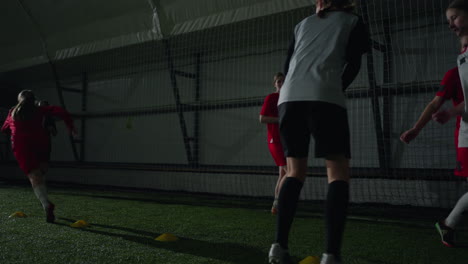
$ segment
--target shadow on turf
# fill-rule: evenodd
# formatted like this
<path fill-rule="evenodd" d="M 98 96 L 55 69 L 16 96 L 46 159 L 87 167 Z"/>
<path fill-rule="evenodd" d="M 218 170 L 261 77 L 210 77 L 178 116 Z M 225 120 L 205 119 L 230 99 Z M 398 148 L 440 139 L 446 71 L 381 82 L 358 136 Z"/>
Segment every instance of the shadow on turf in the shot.
<path fill-rule="evenodd" d="M 148 231 L 116 226 L 91 223 L 91 227 L 79 229 L 84 232 L 88 232 L 107 236 L 119 238 L 148 246 L 169 250 L 180 253 L 193 255 L 203 257 L 216 259 L 232 263 L 244 264 L 253 263 L 258 264 L 267 262 L 266 253 L 256 248 L 238 244 L 230 243 L 218 243 L 199 240 L 189 238 L 179 237 L 178 242 L 162 242 L 153 240 L 161 234 Z M 66 218 L 59 218 L 59 220 L 65 221 L 68 223 L 59 222 L 55 222 L 55 224 L 69 227 L 69 224 L 75 222 L 75 220 Z M 132 234 L 119 234 L 111 232 L 113 230 L 124 231 Z M 106 231 L 93 229 L 93 227 L 97 227 L 101 229 L 107 229 L 110 231 Z"/>
<path fill-rule="evenodd" d="M 148 194 L 148 198 L 138 197 L 124 197 L 112 195 L 81 194 L 77 193 L 61 192 L 54 192 L 57 194 L 71 196 L 77 196 L 104 199 L 121 200 L 143 202 L 149 203 L 186 205 L 193 206 L 202 206 L 218 208 L 235 208 L 258 209 L 264 209 L 269 211 L 271 207 L 271 201 L 263 199 L 252 200 L 236 198 L 231 199 L 220 196 L 216 196 L 202 197 L 191 195 L 167 195 L 161 196 Z M 212 198 L 216 197 L 216 199 Z"/>
<path fill-rule="evenodd" d="M 108 190 L 104 188 L 104 194 L 65 192 L 56 191 L 55 193 L 59 195 L 89 197 L 94 198 L 143 202 L 147 203 L 170 204 L 211 207 L 216 208 L 238 208 L 260 210 L 269 212 L 271 207 L 271 199 L 266 197 L 250 198 L 234 197 L 219 195 L 201 194 L 179 193 L 156 191 L 127 192 L 128 196 L 119 196 L 106 193 Z M 388 204 L 370 204 L 350 204 L 349 213 L 350 216 L 358 216 L 355 220 L 359 219 L 366 221 L 370 220 L 395 224 L 394 222 L 423 221 L 435 221 L 444 217 L 451 211 L 448 209 L 392 205 Z M 323 217 L 324 209 L 324 201 L 301 201 L 298 206 L 298 211 L 295 218 L 312 218 Z M 141 194 L 136 197 L 130 197 L 136 194 Z M 98 192 L 101 189 L 91 190 Z"/>

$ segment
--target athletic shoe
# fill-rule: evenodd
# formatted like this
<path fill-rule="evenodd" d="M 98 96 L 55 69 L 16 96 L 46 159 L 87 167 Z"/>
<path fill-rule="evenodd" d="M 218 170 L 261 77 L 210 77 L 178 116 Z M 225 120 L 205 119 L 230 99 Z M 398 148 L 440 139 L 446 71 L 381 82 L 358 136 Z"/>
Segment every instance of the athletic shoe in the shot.
<path fill-rule="evenodd" d="M 441 237 L 441 240 L 444 245 L 448 247 L 453 247 L 455 246 L 454 239 L 454 230 L 451 228 L 445 225 L 443 221 L 440 221 L 436 223 L 435 226 L 438 232 Z"/>
<path fill-rule="evenodd" d="M 334 255 L 330 254 L 323 253 L 322 258 L 320 264 L 342 264 L 342 262 L 338 261 Z"/>
<path fill-rule="evenodd" d="M 269 253 L 269 264 L 293 264 L 293 263 L 287 250 L 282 248 L 278 243 L 274 243 L 271 247 Z"/>
<path fill-rule="evenodd" d="M 46 209 L 46 222 L 50 223 L 54 223 L 55 219 L 54 211 L 55 207 L 55 205 L 54 204 L 49 202 L 49 204 Z"/>
<path fill-rule="evenodd" d="M 278 205 L 278 201 L 279 200 L 275 199 L 272 206 L 271 210 L 271 214 L 274 215 L 276 215 L 278 212 L 278 207 L 277 209 Z"/>

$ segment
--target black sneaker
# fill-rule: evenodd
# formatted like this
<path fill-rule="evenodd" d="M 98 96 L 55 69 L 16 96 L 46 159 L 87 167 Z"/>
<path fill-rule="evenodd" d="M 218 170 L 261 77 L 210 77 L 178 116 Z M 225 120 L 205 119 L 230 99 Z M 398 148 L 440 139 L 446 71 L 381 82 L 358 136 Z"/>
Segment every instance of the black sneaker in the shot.
<path fill-rule="evenodd" d="M 443 223 L 443 221 L 440 221 L 436 223 L 435 226 L 438 232 L 441 237 L 441 240 L 444 245 L 448 247 L 453 247 L 455 246 L 454 239 L 454 230 Z"/>

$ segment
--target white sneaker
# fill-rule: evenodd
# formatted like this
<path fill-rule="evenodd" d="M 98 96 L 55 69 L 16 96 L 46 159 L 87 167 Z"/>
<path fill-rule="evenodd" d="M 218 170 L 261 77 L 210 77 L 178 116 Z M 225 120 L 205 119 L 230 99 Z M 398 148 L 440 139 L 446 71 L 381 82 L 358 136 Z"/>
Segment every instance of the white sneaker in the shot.
<path fill-rule="evenodd" d="M 269 263 L 272 264 L 292 264 L 292 261 L 289 254 L 287 250 L 282 248 L 278 243 L 274 243 L 271 247 L 269 253 Z"/>
<path fill-rule="evenodd" d="M 320 264 L 342 264 L 342 262 L 337 261 L 335 257 L 333 257 L 335 256 L 330 254 L 324 253 L 322 256 L 322 258 Z"/>

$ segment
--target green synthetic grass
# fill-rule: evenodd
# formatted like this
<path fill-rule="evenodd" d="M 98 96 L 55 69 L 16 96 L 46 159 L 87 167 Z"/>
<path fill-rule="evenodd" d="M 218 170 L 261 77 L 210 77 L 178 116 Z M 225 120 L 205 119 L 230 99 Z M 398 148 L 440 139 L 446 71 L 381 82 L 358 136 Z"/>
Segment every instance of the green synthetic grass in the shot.
<path fill-rule="evenodd" d="M 233 264 L 267 263 L 268 250 L 274 238 L 275 218 L 269 214 L 269 201 L 164 193 L 90 189 L 50 186 L 50 198 L 56 205 L 57 224 L 46 224 L 44 213 L 30 187 L 22 185 L 12 185 L 1 183 L 0 188 L 0 263 L 180 263 Z M 347 225 L 343 249 L 344 263 L 351 264 L 419 264 L 437 263 L 450 264 L 468 264 L 468 247 L 450 249 L 443 246 L 440 242 L 432 221 L 418 221 L 406 220 L 402 223 L 380 219 L 382 221 L 357 220 L 358 216 L 352 216 Z M 290 251 L 297 262 L 310 255 L 319 256 L 323 250 L 324 231 L 322 218 L 299 211 L 290 234 Z M 176 242 L 158 242 L 153 239 L 164 233 L 172 233 L 181 239 Z M 91 227 L 79 229 L 68 226 L 79 219 L 89 221 Z M 8 218 L 14 211 L 21 211 L 27 214 L 27 218 Z M 464 228 L 459 237 L 468 246 L 468 232 Z"/>

